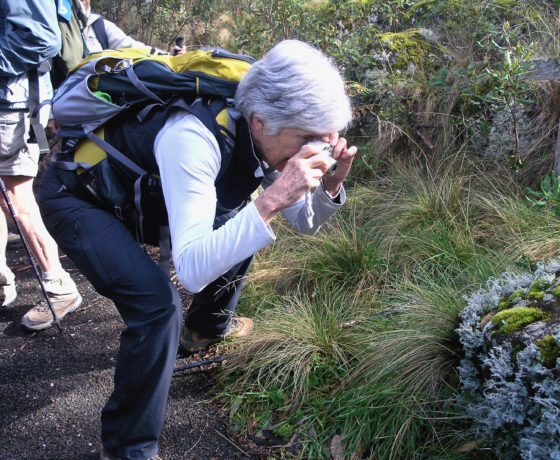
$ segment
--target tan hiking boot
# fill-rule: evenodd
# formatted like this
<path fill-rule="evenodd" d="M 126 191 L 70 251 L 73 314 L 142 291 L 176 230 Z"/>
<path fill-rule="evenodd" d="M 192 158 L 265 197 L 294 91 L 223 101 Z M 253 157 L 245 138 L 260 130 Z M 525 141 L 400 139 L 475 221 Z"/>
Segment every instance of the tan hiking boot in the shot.
<path fill-rule="evenodd" d="M 61 320 L 68 314 L 73 312 L 82 304 L 82 298 L 78 291 L 74 282 L 68 273 L 64 272 L 60 278 L 44 281 L 44 285 L 57 317 Z M 40 303 L 28 311 L 21 319 L 21 325 L 25 328 L 34 331 L 38 331 L 46 329 L 52 326 L 54 319 L 46 301 L 41 301 Z"/>
<path fill-rule="evenodd" d="M 252 319 L 245 317 L 233 317 L 228 326 L 227 332 L 224 334 L 224 338 L 241 338 L 250 335 L 254 327 L 254 323 Z"/>
<path fill-rule="evenodd" d="M 223 336 L 205 337 L 197 332 L 191 331 L 188 328 L 184 327 L 180 342 L 181 348 L 187 353 L 192 354 L 206 349 L 211 345 L 219 342 L 227 338 L 239 338 L 249 336 L 254 327 L 254 323 L 252 319 L 244 317 L 234 317 L 230 322 L 227 331 Z"/>

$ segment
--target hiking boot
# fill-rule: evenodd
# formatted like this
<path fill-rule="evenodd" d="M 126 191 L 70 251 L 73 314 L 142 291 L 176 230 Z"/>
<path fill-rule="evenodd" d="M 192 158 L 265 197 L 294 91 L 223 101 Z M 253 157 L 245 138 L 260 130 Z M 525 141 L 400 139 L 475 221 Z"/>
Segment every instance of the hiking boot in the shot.
<path fill-rule="evenodd" d="M 43 281 L 48 297 L 51 302 L 57 317 L 61 320 L 68 314 L 73 312 L 82 304 L 82 298 L 77 289 L 75 284 L 68 273 L 64 272 L 60 278 Z M 24 328 L 34 331 L 38 331 L 46 329 L 52 326 L 54 318 L 46 302 L 41 301 L 38 305 L 31 309 L 22 317 L 21 324 Z"/>
<path fill-rule="evenodd" d="M 190 331 L 187 327 L 184 327 L 180 342 L 181 348 L 187 353 L 192 354 L 206 349 L 211 345 L 219 342 L 227 338 L 239 338 L 248 336 L 253 331 L 254 323 L 252 319 L 244 317 L 233 317 L 224 336 L 218 336 L 206 337 L 194 331 Z"/>
<path fill-rule="evenodd" d="M 235 317 L 231 319 L 226 332 L 224 335 L 224 338 L 241 338 L 250 335 L 254 327 L 254 323 L 252 319 L 245 317 Z"/>
<path fill-rule="evenodd" d="M 0 307 L 7 307 L 13 303 L 17 296 L 15 281 L 15 277 L 9 268 L 5 267 L 5 273 L 0 273 Z"/>

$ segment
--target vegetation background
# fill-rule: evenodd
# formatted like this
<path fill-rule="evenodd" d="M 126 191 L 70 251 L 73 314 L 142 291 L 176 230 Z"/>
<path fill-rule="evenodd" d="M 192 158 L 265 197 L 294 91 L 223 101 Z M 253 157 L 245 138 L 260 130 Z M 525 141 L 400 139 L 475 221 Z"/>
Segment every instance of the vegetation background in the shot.
<path fill-rule="evenodd" d="M 536 262 L 560 256 L 560 188 L 553 168 L 560 111 L 559 71 L 555 60 L 560 52 L 558 2 L 549 0 L 92 0 L 93 8 L 142 41 L 165 49 L 179 34 L 186 37 L 187 46 L 215 45 L 258 57 L 281 39 L 296 38 L 312 43 L 331 56 L 344 73 L 354 105 L 355 123 L 348 135 L 360 150 L 348 189 L 348 204 L 317 236 L 307 237 L 295 234 L 279 220 L 275 223 L 279 241 L 256 257 L 239 310 L 256 318 L 256 333 L 237 347 L 235 357 L 224 369 L 222 395 L 230 407 L 230 426 L 244 435 L 274 443 L 277 458 L 396 459 L 429 458 L 528 458 L 523 452 L 499 437 L 482 439 L 464 409 L 457 368 L 462 352 L 456 331 L 466 296 L 484 286 L 490 277 L 531 270 Z M 544 78 L 530 72 L 536 61 L 553 70 Z"/>

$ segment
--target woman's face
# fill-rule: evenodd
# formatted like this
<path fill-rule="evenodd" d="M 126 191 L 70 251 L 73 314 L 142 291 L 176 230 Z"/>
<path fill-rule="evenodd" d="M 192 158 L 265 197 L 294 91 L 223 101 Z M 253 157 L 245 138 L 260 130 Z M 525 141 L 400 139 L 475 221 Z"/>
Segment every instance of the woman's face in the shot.
<path fill-rule="evenodd" d="M 297 153 L 298 153 L 302 146 L 313 140 L 321 138 L 324 134 L 317 133 L 297 128 L 283 128 L 276 135 L 259 134 L 260 131 L 252 131 L 253 139 L 258 150 L 268 165 L 277 170 L 282 171 L 288 160 Z"/>

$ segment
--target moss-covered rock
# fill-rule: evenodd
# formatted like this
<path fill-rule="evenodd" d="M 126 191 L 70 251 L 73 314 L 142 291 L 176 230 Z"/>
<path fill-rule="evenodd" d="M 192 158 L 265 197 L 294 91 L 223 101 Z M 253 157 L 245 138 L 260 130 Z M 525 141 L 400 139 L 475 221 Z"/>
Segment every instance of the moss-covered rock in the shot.
<path fill-rule="evenodd" d="M 539 350 L 541 358 L 543 365 L 550 369 L 557 367 L 557 361 L 560 357 L 560 344 L 552 335 L 548 335 L 537 341 L 535 343 Z"/>
<path fill-rule="evenodd" d="M 550 287 L 550 283 L 545 280 L 538 279 L 534 281 L 531 285 L 527 293 L 527 298 L 535 300 L 544 300 L 545 290 Z"/>
<path fill-rule="evenodd" d="M 558 366 L 560 354 L 560 297 L 553 295 L 560 283 L 560 261 L 546 265 L 541 263 L 536 272 L 517 275 L 505 274 L 498 279 L 489 280 L 488 287 L 472 295 L 461 315 L 461 323 L 458 332 L 464 353 L 459 370 L 463 392 L 460 398 L 464 401 L 465 410 L 473 421 L 474 437 L 486 439 L 489 447 L 495 450 L 500 458 L 518 458 L 529 460 L 547 460 L 551 458 L 560 458 L 560 445 L 557 440 L 560 432 L 560 375 Z"/>
<path fill-rule="evenodd" d="M 517 290 L 511 294 L 500 299 L 498 306 L 498 310 L 504 310 L 512 307 L 517 301 L 525 298 L 526 294 L 525 290 Z"/>
<path fill-rule="evenodd" d="M 438 63 L 443 62 L 447 54 L 443 46 L 437 43 L 437 38 L 433 33 L 426 29 L 412 29 L 402 32 L 387 32 L 376 35 L 382 48 L 381 52 L 375 55 L 376 59 L 381 62 L 389 64 L 393 71 L 408 71 L 412 73 L 416 72 L 418 69 L 431 70 L 438 67 Z"/>
<path fill-rule="evenodd" d="M 496 327 L 497 332 L 508 334 L 517 331 L 523 327 L 536 322 L 550 319 L 551 315 L 548 313 L 538 308 L 532 307 L 518 307 L 501 311 L 492 317 L 492 322 Z"/>

